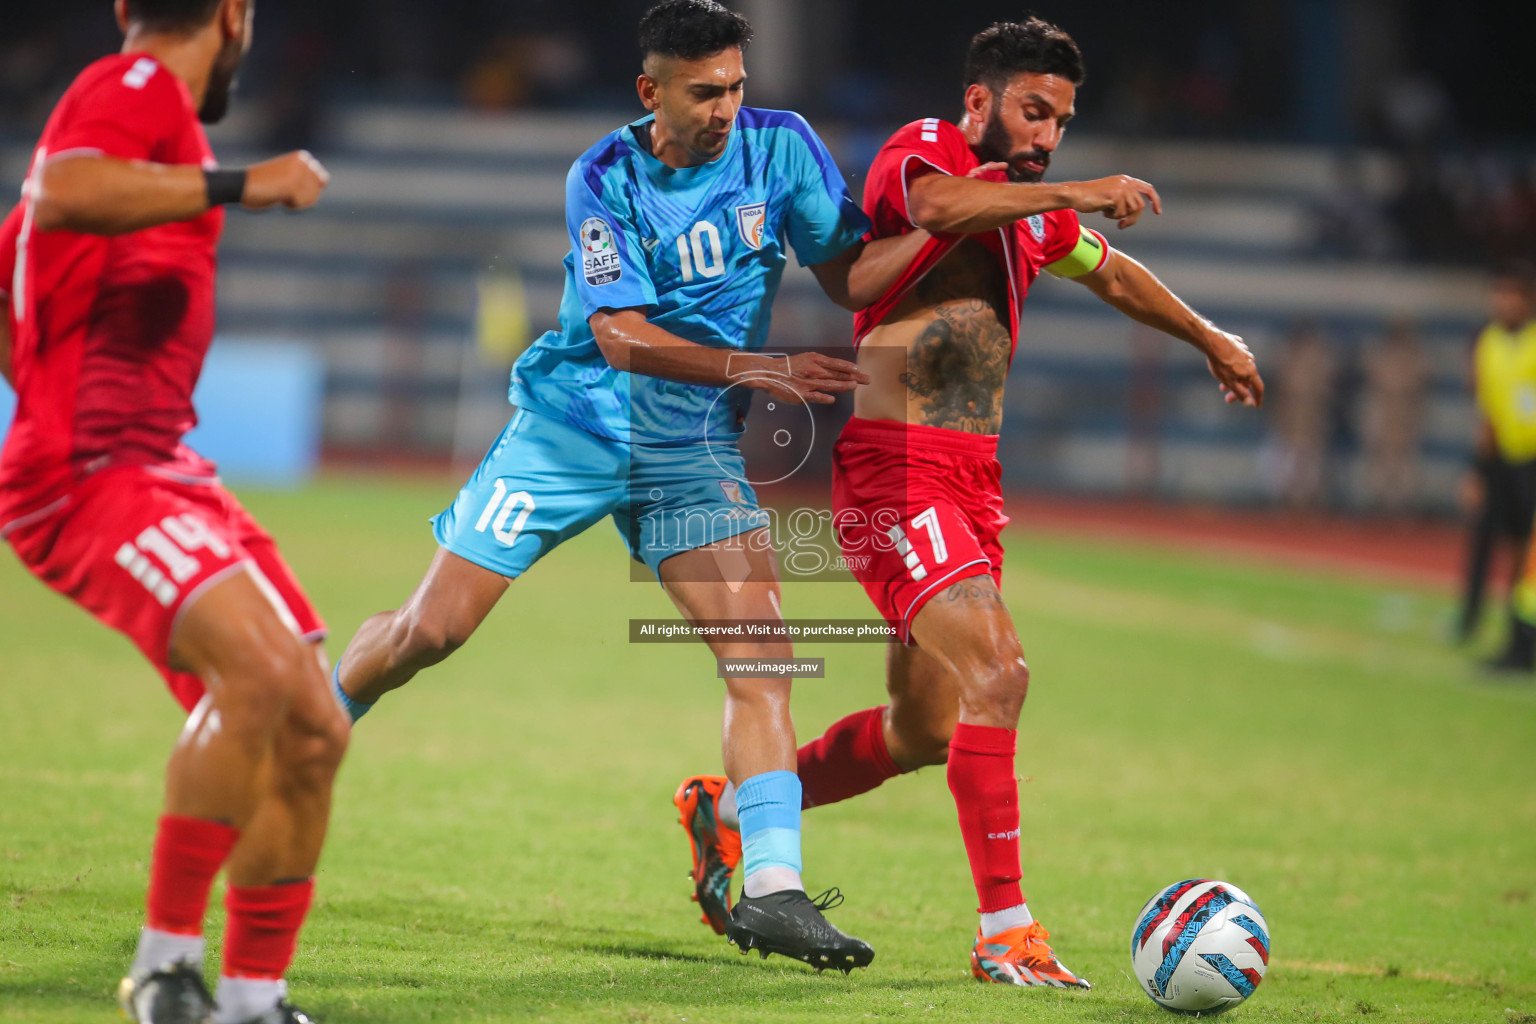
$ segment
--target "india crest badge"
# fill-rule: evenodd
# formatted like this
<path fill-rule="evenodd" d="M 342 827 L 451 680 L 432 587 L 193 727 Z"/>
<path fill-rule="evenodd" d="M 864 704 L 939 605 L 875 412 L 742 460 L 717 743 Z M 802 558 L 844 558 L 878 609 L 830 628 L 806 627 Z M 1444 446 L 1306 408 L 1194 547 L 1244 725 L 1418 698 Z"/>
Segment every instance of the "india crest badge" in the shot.
<path fill-rule="evenodd" d="M 754 250 L 759 250 L 763 246 L 766 223 L 766 202 L 740 206 L 736 210 L 739 232 L 744 242 Z"/>

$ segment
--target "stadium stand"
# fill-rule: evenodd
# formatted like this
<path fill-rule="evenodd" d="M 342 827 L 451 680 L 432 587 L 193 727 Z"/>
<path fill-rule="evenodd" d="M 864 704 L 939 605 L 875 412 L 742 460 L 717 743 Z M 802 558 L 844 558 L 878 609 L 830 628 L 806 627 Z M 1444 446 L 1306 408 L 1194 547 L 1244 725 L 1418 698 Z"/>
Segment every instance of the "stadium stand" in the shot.
<path fill-rule="evenodd" d="M 553 325 L 565 254 L 562 180 L 571 160 L 624 115 L 526 113 L 495 115 L 426 107 L 345 104 L 333 109 L 320 152 L 335 181 L 320 207 L 303 218 L 232 216 L 222 255 L 221 331 L 233 335 L 288 338 L 317 345 L 327 367 L 325 437 L 329 450 L 346 455 L 473 460 L 504 420 L 505 362 L 476 345 L 478 296 L 501 280 L 527 299 L 521 314 L 535 334 Z M 1328 335 L 1345 367 L 1396 318 L 1413 320 L 1434 369 L 1421 449 L 1420 508 L 1446 508 L 1472 435 L 1465 381 L 1465 341 L 1484 313 L 1484 284 L 1475 272 L 1379 263 L 1321 262 L 1310 253 L 1317 211 L 1337 182 L 1337 158 L 1329 149 L 1296 145 L 1132 141 L 1074 136 L 1057 156 L 1053 178 L 1087 178 L 1122 170 L 1151 180 L 1165 197 L 1166 213 L 1110 240 L 1143 261 L 1202 311 L 1249 340 L 1264 367 L 1286 333 L 1303 320 Z M 1072 284 L 1050 281 L 1032 294 L 1012 380 L 1002 453 L 1012 486 L 1097 495 L 1123 494 L 1257 504 L 1271 496 L 1264 419 L 1224 413 L 1199 359 L 1127 322 Z M 775 321 L 776 343 L 834 346 L 847 342 L 847 316 L 822 299 L 808 272 L 788 273 Z M 1353 412 L 1340 411 L 1330 485 L 1335 504 L 1351 508 L 1359 496 Z M 885 132 L 863 129 L 825 132 L 853 182 Z M 1368 153 L 1359 162 L 1362 187 L 1384 197 L 1393 187 L 1393 161 Z M 214 144 L 228 164 L 246 158 L 250 125 L 219 127 Z M 25 172 L 26 146 L 0 149 L 0 180 L 17 183 Z"/>

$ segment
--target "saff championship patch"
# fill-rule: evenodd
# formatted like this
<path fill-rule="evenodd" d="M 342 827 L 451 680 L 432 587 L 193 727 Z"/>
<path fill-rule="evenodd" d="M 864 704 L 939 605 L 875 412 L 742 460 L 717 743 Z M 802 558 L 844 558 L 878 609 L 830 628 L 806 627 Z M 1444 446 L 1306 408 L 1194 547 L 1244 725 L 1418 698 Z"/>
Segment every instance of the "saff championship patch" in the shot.
<path fill-rule="evenodd" d="M 582 223 L 579 231 L 584 279 L 591 286 L 602 286 L 618 281 L 622 275 L 622 264 L 610 226 L 605 220 L 599 217 L 591 217 Z"/>

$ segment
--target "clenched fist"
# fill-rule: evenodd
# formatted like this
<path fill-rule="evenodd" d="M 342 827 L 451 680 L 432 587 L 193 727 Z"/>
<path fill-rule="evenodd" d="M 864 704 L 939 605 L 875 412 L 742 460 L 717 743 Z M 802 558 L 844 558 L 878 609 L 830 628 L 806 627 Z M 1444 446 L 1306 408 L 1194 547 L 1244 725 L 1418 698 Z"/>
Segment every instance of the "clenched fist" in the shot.
<path fill-rule="evenodd" d="M 264 210 L 277 205 L 293 211 L 307 209 L 316 203 L 329 182 L 330 175 L 315 157 L 306 151 L 300 150 L 249 167 L 241 203 L 248 210 Z"/>

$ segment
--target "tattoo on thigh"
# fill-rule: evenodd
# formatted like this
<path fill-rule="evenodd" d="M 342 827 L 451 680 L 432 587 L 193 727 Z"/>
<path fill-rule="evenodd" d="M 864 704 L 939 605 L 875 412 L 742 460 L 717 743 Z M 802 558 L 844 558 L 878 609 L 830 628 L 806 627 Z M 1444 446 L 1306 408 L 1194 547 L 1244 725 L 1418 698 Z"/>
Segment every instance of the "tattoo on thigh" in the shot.
<path fill-rule="evenodd" d="M 971 600 L 982 600 L 1001 605 L 1002 601 L 1000 593 L 996 589 L 979 582 L 975 579 L 965 579 L 952 584 L 936 597 L 940 600 L 950 601 Z"/>

